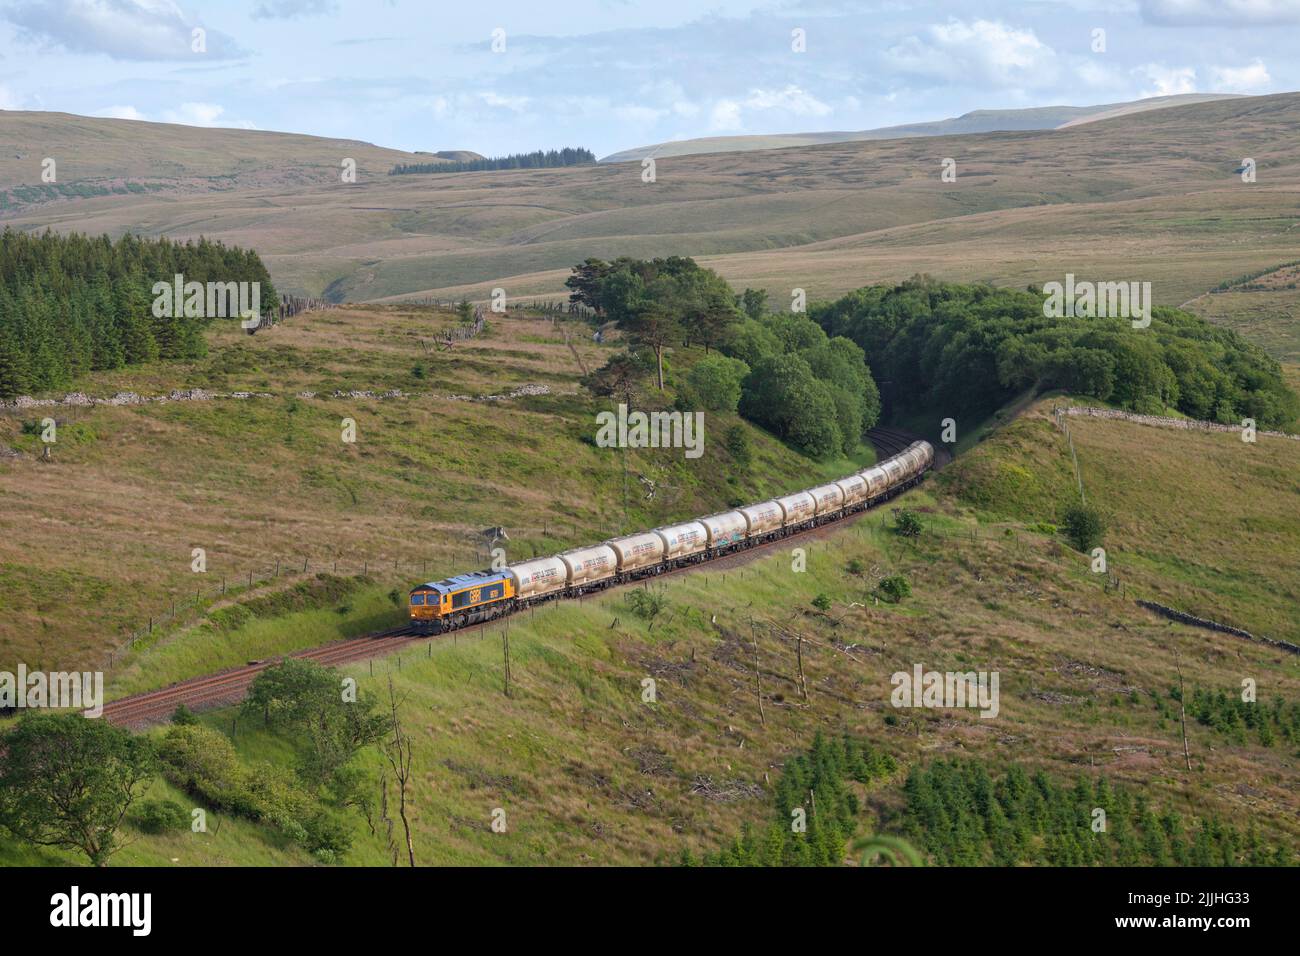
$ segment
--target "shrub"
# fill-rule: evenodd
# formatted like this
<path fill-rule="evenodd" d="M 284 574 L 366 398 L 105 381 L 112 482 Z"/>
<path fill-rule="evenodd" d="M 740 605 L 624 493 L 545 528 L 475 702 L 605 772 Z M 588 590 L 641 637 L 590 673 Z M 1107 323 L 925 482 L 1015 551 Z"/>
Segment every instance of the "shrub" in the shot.
<path fill-rule="evenodd" d="M 176 708 L 172 716 L 172 724 L 178 726 L 191 726 L 198 723 L 198 718 L 187 706 L 181 703 Z"/>
<path fill-rule="evenodd" d="M 633 589 L 627 597 L 627 605 L 633 614 L 647 620 L 651 620 L 664 610 L 668 603 L 667 597 L 659 591 L 647 588 Z"/>
<path fill-rule="evenodd" d="M 892 575 L 881 580 L 877 587 L 878 593 L 890 603 L 899 603 L 903 599 L 911 595 L 911 589 L 909 581 L 902 575 Z"/>
<path fill-rule="evenodd" d="M 186 830 L 190 824 L 190 815 L 185 808 L 175 801 L 167 800 L 153 801 L 143 801 L 136 810 L 133 818 L 136 826 L 143 832 L 155 835 L 170 832 Z"/>
<path fill-rule="evenodd" d="M 728 453 L 736 464 L 743 468 L 748 467 L 752 462 L 752 449 L 748 433 L 744 426 L 740 424 L 736 424 L 728 428 L 725 437 L 725 443 Z"/>
<path fill-rule="evenodd" d="M 828 611 L 832 605 L 831 599 L 824 593 L 819 593 L 811 602 L 814 607 L 823 612 Z"/>
<path fill-rule="evenodd" d="M 846 568 L 849 574 L 860 575 L 865 572 L 865 564 L 860 559 L 854 558 L 849 561 Z"/>
<path fill-rule="evenodd" d="M 1067 509 L 1062 522 L 1065 535 L 1074 547 L 1081 552 L 1089 552 L 1101 543 L 1105 530 L 1105 521 L 1098 510 L 1088 505 L 1076 504 Z"/>
<path fill-rule="evenodd" d="M 694 396 L 707 409 L 735 414 L 741 395 L 741 383 L 749 373 L 749 366 L 741 360 L 721 355 L 710 355 L 696 362 L 687 375 L 687 383 Z"/>
<path fill-rule="evenodd" d="M 922 533 L 923 525 L 918 515 L 913 511 L 906 509 L 897 511 L 895 523 L 895 532 L 904 537 L 917 537 Z"/>

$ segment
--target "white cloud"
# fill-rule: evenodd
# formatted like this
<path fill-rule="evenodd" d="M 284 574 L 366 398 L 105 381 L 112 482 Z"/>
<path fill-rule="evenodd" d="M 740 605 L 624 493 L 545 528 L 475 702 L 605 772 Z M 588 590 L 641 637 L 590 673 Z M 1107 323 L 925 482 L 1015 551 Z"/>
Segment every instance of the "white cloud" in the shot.
<path fill-rule="evenodd" d="M 1133 72 L 1146 77 L 1154 86 L 1142 92 L 1141 97 L 1163 96 L 1196 92 L 1196 70 L 1191 67 L 1167 67 L 1162 64 L 1149 63 L 1136 68 Z"/>
<path fill-rule="evenodd" d="M 1168 26 L 1249 26 L 1267 24 L 1300 22 L 1300 0 L 1140 0 L 1140 8 L 1143 19 L 1150 23 Z"/>
<path fill-rule="evenodd" d="M 200 25 L 189 19 L 172 0 L 27 0 L 0 8 L 0 16 L 14 24 L 23 40 L 53 44 L 72 52 L 105 54 L 115 59 L 138 61 L 212 59 L 228 59 L 242 52 L 231 38 L 215 30 L 206 30 L 206 54 L 192 52 L 193 30 Z"/>
<path fill-rule="evenodd" d="M 505 109 L 515 112 L 522 112 L 532 100 L 526 96 L 505 96 L 489 91 L 478 94 L 479 98 L 488 106 Z"/>
<path fill-rule="evenodd" d="M 753 110 L 779 110 L 799 116 L 822 116 L 831 112 L 831 107 L 794 85 L 788 85 L 784 89 L 772 91 L 759 89 L 752 90 L 744 102 L 745 109 Z"/>
<path fill-rule="evenodd" d="M 1075 68 L 1075 73 L 1082 82 L 1087 86 L 1094 89 L 1113 89 L 1122 88 L 1124 84 L 1124 77 L 1109 64 L 1104 64 L 1094 59 L 1081 59 Z"/>
<path fill-rule="evenodd" d="M 1272 80 L 1263 61 L 1257 58 L 1253 62 L 1242 67 L 1224 67 L 1216 66 L 1211 68 L 1211 87 L 1216 92 L 1232 92 L 1241 93 L 1260 92 L 1269 88 Z"/>
<path fill-rule="evenodd" d="M 981 19 L 970 22 L 951 17 L 947 23 L 930 25 L 922 34 L 909 36 L 887 50 L 887 60 L 897 69 L 929 77 L 968 83 L 980 81 L 1002 87 L 1025 86 L 1040 86 L 1054 79 L 1057 71 L 1055 50 L 1038 39 L 1033 30 L 1016 28 L 1000 22 Z"/>
<path fill-rule="evenodd" d="M 175 109 L 164 110 L 161 115 L 161 121 L 190 126 L 215 128 L 219 127 L 249 129 L 257 128 L 251 121 L 223 119 L 224 107 L 217 104 L 201 102 L 185 102 Z"/>
<path fill-rule="evenodd" d="M 715 131 L 736 131 L 745 128 L 744 113 L 776 112 L 795 117 L 819 117 L 832 113 L 832 107 L 795 85 L 791 84 L 781 89 L 773 90 L 754 88 L 742 99 L 726 98 L 715 101 L 710 114 L 710 128 Z"/>
<path fill-rule="evenodd" d="M 621 120 L 646 125 L 654 123 L 667 115 L 665 110 L 644 106 L 623 104 L 612 108 L 613 114 Z"/>
<path fill-rule="evenodd" d="M 259 0 L 252 13 L 253 19 L 290 19 L 338 12 L 337 0 Z"/>
<path fill-rule="evenodd" d="M 740 104 L 733 100 L 723 99 L 714 104 L 710 114 L 710 130 L 723 132 L 743 129 Z"/>
<path fill-rule="evenodd" d="M 144 121 L 148 118 L 133 106 L 127 105 L 115 105 L 96 110 L 93 115 L 99 117 Z"/>

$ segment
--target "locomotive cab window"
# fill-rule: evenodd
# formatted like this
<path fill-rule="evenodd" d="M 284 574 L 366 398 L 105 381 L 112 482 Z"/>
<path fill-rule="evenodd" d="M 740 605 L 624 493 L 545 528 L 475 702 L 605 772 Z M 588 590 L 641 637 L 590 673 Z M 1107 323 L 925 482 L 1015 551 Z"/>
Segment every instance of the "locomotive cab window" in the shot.
<path fill-rule="evenodd" d="M 411 594 L 410 602 L 412 606 L 419 606 L 425 604 L 425 594 L 423 593 Z"/>

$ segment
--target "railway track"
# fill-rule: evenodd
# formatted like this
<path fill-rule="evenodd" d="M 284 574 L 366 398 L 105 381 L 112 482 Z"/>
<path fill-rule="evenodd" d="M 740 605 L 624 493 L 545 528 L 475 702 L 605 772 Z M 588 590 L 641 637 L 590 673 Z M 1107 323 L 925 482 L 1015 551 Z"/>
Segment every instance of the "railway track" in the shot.
<path fill-rule="evenodd" d="M 259 673 L 287 658 L 309 660 L 324 666 L 350 664 L 389 654 L 412 643 L 474 633 L 510 620 L 504 617 L 437 635 L 419 634 L 409 625 L 257 661 L 208 675 L 189 679 L 157 690 L 129 696 L 104 704 L 102 717 L 115 724 L 134 729 L 141 729 L 167 722 L 180 704 L 196 712 L 235 704 L 242 700 Z M 659 578 L 701 570 L 722 570 L 741 565 L 799 538 L 824 536 L 834 529 L 851 524 L 872 510 L 867 509 L 748 548 L 732 552 L 702 563 L 675 568 L 655 577 Z M 874 428 L 867 433 L 882 459 L 903 450 L 916 439 L 908 432 L 890 428 Z M 643 585 L 653 578 L 612 586 L 606 590 Z M 876 508 L 907 489 L 901 487 L 876 503 Z"/>

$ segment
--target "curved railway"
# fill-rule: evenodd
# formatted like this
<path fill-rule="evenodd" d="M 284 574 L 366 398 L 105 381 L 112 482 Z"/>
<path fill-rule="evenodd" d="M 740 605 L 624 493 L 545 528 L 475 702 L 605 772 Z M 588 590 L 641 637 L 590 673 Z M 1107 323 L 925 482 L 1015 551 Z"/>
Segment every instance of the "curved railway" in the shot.
<path fill-rule="evenodd" d="M 215 673 L 182 681 L 157 690 L 128 696 L 104 704 L 102 717 L 112 723 L 138 729 L 166 722 L 181 703 L 195 712 L 239 703 L 260 671 L 289 658 L 308 660 L 327 666 L 350 664 L 389 654 L 413 643 L 462 634 L 470 634 L 503 622 L 497 619 L 434 635 L 420 633 L 410 624 L 242 665 Z M 741 551 L 734 551 L 703 563 L 687 565 L 663 572 L 660 577 L 703 569 L 724 569 L 742 564 L 798 538 L 824 536 L 828 531 L 851 523 L 895 496 L 890 494 L 870 507 Z M 911 433 L 895 428 L 874 428 L 866 434 L 882 459 L 900 452 L 917 439 Z M 939 468 L 951 458 L 946 452 L 936 447 L 933 468 Z M 645 583 L 638 581 L 613 586 L 610 590 Z"/>

